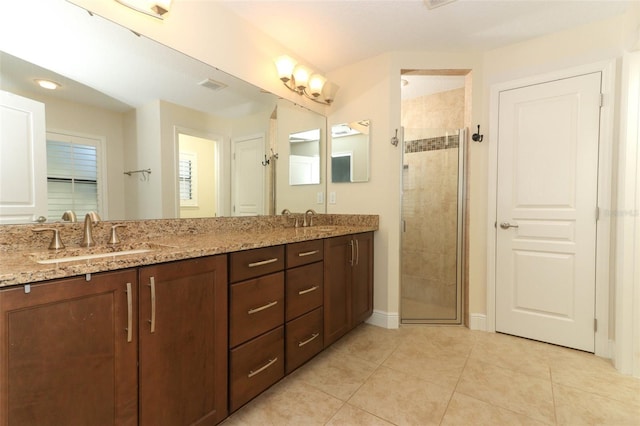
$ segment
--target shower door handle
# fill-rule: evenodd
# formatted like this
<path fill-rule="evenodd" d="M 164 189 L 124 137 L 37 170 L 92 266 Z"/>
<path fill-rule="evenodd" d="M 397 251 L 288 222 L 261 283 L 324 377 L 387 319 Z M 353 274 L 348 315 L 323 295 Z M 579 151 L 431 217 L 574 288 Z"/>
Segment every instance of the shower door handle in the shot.
<path fill-rule="evenodd" d="M 502 229 L 516 228 L 520 227 L 516 224 L 511 224 L 508 222 L 503 222 L 499 224 Z"/>

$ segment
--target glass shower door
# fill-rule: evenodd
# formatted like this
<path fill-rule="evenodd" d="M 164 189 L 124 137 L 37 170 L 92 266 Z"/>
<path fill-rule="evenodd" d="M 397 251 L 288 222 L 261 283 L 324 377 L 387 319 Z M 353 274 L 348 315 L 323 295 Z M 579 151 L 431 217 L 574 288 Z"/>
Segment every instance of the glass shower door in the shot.
<path fill-rule="evenodd" d="M 402 214 L 403 228 L 401 250 L 401 322 L 406 323 L 445 323 L 460 324 L 462 320 L 462 266 L 464 179 L 464 149 L 465 129 L 404 129 Z"/>

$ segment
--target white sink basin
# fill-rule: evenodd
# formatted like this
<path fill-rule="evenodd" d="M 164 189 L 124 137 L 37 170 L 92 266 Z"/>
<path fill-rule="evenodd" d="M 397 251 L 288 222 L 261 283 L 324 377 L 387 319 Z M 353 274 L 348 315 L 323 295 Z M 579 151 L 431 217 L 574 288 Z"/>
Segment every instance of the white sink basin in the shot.
<path fill-rule="evenodd" d="M 105 253 L 97 253 L 71 256 L 55 258 L 35 260 L 38 264 L 48 264 L 69 262 L 87 260 L 93 259 L 110 258 L 114 258 L 120 256 L 135 254 L 139 254 L 149 252 L 153 249 L 132 249 L 128 250 L 116 251 Z"/>

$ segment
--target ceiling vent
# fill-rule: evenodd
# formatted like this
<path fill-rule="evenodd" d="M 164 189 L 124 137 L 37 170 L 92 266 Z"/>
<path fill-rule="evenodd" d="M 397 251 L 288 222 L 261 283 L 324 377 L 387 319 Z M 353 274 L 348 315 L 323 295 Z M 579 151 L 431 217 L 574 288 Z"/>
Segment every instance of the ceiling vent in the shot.
<path fill-rule="evenodd" d="M 424 0 L 425 5 L 430 9 L 433 9 L 453 2 L 457 0 Z"/>
<path fill-rule="evenodd" d="M 198 84 L 209 89 L 214 90 L 219 90 L 224 88 L 228 86 L 226 84 L 210 79 L 206 79 L 198 83 Z"/>

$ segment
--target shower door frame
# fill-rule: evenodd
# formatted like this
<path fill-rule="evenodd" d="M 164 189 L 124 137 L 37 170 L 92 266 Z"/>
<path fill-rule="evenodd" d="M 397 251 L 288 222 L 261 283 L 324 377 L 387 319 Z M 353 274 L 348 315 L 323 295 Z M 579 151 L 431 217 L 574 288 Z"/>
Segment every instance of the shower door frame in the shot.
<path fill-rule="evenodd" d="M 400 278 L 400 324 L 429 324 L 460 325 L 464 324 L 464 292 L 465 252 L 464 248 L 466 227 L 465 228 L 466 194 L 466 163 L 467 137 L 467 127 L 457 128 L 459 137 L 458 149 L 457 212 L 456 259 L 456 319 L 407 319 L 403 318 L 402 306 L 403 280 L 403 271 L 401 265 Z M 404 235 L 406 231 L 403 208 L 404 206 L 404 189 L 401 192 L 401 258 Z M 402 142 L 402 164 L 404 164 L 404 157 L 406 154 L 404 150 L 404 140 Z M 403 127 L 401 134 L 404 139 L 405 130 Z M 401 187 L 404 188 L 404 182 Z M 402 266 L 402 258 L 400 263 Z"/>

